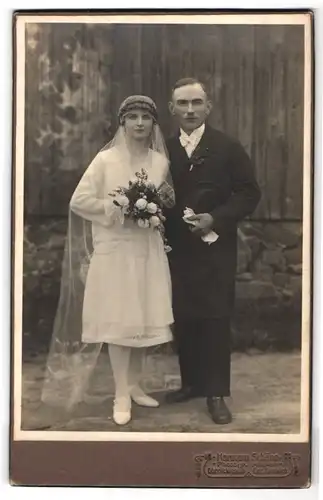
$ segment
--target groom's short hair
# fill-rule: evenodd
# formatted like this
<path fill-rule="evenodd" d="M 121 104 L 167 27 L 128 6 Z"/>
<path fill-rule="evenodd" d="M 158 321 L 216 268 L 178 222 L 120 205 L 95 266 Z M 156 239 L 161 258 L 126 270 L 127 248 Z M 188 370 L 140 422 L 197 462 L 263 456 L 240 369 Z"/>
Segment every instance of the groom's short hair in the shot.
<path fill-rule="evenodd" d="M 175 84 L 172 89 L 172 95 L 176 89 L 189 85 L 195 85 L 197 84 L 201 86 L 207 96 L 208 94 L 207 89 L 205 83 L 200 80 L 200 79 L 192 77 L 188 77 L 180 79 L 175 83 Z"/>

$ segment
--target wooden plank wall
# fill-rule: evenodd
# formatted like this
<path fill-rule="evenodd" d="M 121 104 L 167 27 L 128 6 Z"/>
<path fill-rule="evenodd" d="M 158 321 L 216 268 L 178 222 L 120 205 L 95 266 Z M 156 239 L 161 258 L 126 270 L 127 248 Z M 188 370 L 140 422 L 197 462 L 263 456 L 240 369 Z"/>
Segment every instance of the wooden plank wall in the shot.
<path fill-rule="evenodd" d="M 254 159 L 258 179 L 264 196 L 253 218 L 273 220 L 300 220 L 302 216 L 303 62 L 303 28 L 299 26 L 149 25 L 31 25 L 27 34 L 26 99 L 26 213 L 38 215 L 66 215 L 68 200 L 78 179 L 95 153 L 102 147 L 115 130 L 117 109 L 122 99 L 131 94 L 143 93 L 151 96 L 158 104 L 161 126 L 166 136 L 172 133 L 174 128 L 167 106 L 172 86 L 177 79 L 187 76 L 198 76 L 207 83 L 213 103 L 210 124 L 239 139 Z M 42 140 L 44 130 L 48 132 L 49 148 L 55 146 L 53 154 L 46 155 Z M 45 95 L 44 88 L 53 80 L 56 91 Z M 60 71 L 63 81 L 60 89 L 56 77 Z M 67 108 L 74 118 L 64 115 Z M 77 80 L 74 86 L 69 83 L 72 77 Z"/>

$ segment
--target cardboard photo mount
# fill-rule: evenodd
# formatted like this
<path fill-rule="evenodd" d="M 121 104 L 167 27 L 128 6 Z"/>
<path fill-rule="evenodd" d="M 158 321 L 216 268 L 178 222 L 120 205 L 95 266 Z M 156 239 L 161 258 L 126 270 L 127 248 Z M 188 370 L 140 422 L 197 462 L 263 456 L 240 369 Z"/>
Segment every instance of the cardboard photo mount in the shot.
<path fill-rule="evenodd" d="M 311 364 L 312 338 L 313 169 L 313 137 L 314 113 L 313 98 L 314 80 L 313 13 L 307 10 L 297 11 L 167 11 L 115 11 L 102 12 L 78 11 L 16 12 L 13 17 L 14 71 L 13 119 L 14 127 L 13 133 L 12 242 L 12 333 L 10 472 L 11 485 L 23 485 L 140 487 L 255 488 L 305 488 L 310 486 L 311 468 L 311 391 L 312 368 Z M 298 24 L 304 27 L 304 128 L 303 151 L 303 218 L 302 339 L 301 425 L 299 434 L 226 434 L 222 432 L 212 434 L 138 433 L 70 432 L 25 431 L 21 429 L 22 357 L 22 306 L 24 191 L 25 83 L 25 28 L 27 23 L 102 23 L 213 24 L 279 25 Z"/>

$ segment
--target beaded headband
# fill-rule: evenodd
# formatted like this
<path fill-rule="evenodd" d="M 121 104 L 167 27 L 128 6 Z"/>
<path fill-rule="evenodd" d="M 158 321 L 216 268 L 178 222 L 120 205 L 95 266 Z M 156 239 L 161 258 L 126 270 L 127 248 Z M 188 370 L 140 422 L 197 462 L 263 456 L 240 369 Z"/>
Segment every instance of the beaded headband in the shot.
<path fill-rule="evenodd" d="M 148 111 L 151 115 L 154 121 L 156 122 L 158 117 L 156 105 L 152 99 L 146 96 L 140 95 L 135 95 L 127 98 L 123 101 L 120 107 L 118 113 L 119 122 L 123 124 L 125 115 L 130 111 L 135 110 L 139 110 L 137 109 Z"/>

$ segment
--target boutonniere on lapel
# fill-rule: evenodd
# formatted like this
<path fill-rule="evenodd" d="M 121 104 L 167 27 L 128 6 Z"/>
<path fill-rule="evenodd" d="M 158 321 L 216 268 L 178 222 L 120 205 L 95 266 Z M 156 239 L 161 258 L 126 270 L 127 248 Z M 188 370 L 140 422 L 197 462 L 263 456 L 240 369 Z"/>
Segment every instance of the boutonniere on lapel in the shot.
<path fill-rule="evenodd" d="M 197 150 L 193 152 L 193 154 L 191 158 L 190 159 L 190 166 L 189 170 L 190 172 L 196 167 L 202 166 L 204 163 L 209 154 L 209 148 L 205 148 L 202 153 L 200 153 L 198 147 Z"/>

